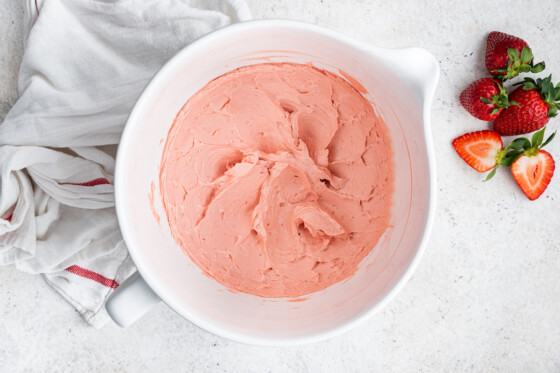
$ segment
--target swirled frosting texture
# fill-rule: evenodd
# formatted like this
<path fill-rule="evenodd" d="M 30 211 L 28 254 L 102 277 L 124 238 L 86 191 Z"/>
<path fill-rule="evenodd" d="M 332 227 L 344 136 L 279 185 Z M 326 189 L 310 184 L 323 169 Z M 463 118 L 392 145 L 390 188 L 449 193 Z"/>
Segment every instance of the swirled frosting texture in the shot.
<path fill-rule="evenodd" d="M 385 124 L 374 112 L 371 106 L 348 82 L 333 74 L 306 65 L 286 64 L 252 65 L 235 70 L 212 81 L 189 99 L 177 116 L 167 138 L 161 163 L 160 184 L 164 207 L 173 238 L 205 273 L 231 289 L 264 297 L 296 297 L 323 289 L 352 275 L 360 262 L 372 249 L 389 225 L 393 180 L 391 143 Z"/>

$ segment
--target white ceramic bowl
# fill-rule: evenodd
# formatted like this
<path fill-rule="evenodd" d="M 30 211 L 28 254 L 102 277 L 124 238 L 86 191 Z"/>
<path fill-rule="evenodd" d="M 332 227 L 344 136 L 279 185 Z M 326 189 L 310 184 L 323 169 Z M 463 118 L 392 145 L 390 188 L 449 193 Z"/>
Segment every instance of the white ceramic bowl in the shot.
<path fill-rule="evenodd" d="M 438 62 L 427 51 L 418 48 L 388 49 L 374 47 L 329 30 L 308 24 L 282 20 L 262 20 L 236 24 L 213 32 L 183 49 L 161 69 L 145 90 L 131 113 L 123 134 L 118 152 L 115 181 L 116 205 L 120 226 L 131 256 L 141 275 L 120 286 L 107 305 L 108 312 L 119 325 L 128 326 L 161 299 L 183 317 L 202 328 L 217 335 L 245 343 L 264 345 L 289 345 L 321 340 L 349 329 L 365 319 L 389 301 L 411 275 L 424 249 L 432 222 L 435 200 L 435 173 L 430 131 L 430 105 L 439 74 Z M 391 226 L 376 246 L 360 265 L 355 276 L 309 296 L 299 303 L 289 299 L 267 299 L 245 294 L 231 292 L 214 280 L 203 275 L 172 239 L 162 206 L 158 179 L 160 159 L 168 131 L 177 113 L 189 97 L 211 80 L 238 67 L 257 63 L 285 62 L 308 63 L 340 75 L 341 70 L 361 83 L 369 92 L 366 96 L 387 124 L 392 140 L 395 170 L 395 190 Z M 154 185 L 153 206 L 160 219 L 158 224 L 150 205 L 152 183 Z"/>

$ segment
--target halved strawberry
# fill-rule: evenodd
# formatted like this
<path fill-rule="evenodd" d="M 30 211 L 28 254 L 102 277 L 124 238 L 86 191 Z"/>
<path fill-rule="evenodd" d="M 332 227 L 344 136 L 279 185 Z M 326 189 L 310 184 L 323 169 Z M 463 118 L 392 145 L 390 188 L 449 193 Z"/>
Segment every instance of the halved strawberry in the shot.
<path fill-rule="evenodd" d="M 511 171 L 516 182 L 528 198 L 532 200 L 538 199 L 546 189 L 550 182 L 553 176 L 555 168 L 555 163 L 551 155 L 547 152 L 543 150 L 539 150 L 535 155 L 523 155 L 516 160 L 511 166 Z"/>
<path fill-rule="evenodd" d="M 515 139 L 506 149 L 508 151 L 503 158 L 501 164 L 505 166 L 511 166 L 513 177 L 524 193 L 530 200 L 535 200 L 544 192 L 551 180 L 555 169 L 555 163 L 551 155 L 541 148 L 547 145 L 555 136 L 555 131 L 543 144 L 545 128 L 533 134 L 531 140 L 524 138 Z"/>
<path fill-rule="evenodd" d="M 502 153 L 503 144 L 500 136 L 497 132 L 485 130 L 465 134 L 453 140 L 452 144 L 459 156 L 474 169 L 480 172 L 485 172 L 494 168 L 497 164 L 499 155 Z"/>

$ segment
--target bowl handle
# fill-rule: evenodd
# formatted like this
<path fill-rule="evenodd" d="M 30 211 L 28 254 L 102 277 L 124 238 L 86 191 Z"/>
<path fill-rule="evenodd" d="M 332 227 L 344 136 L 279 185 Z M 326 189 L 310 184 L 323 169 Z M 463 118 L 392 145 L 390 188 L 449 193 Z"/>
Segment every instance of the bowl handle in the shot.
<path fill-rule="evenodd" d="M 389 49 L 385 51 L 385 56 L 390 62 L 391 69 L 400 76 L 406 78 L 412 90 L 418 98 L 422 108 L 426 110 L 430 106 L 440 74 L 439 64 L 435 57 L 430 52 L 425 49 L 416 47 L 396 49 Z"/>
<path fill-rule="evenodd" d="M 137 272 L 117 288 L 117 289 L 107 301 L 105 307 L 110 316 L 116 324 L 124 328 L 128 327 L 142 317 L 148 311 L 161 301 L 160 299 L 152 290 Z"/>

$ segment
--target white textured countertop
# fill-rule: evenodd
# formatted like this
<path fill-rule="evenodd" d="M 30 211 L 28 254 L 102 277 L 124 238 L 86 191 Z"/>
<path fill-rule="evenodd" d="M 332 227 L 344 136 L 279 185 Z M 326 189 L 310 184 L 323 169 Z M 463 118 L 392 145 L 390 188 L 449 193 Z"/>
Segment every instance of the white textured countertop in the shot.
<path fill-rule="evenodd" d="M 483 58 L 486 34 L 493 29 L 514 34 L 528 40 L 538 60 L 547 61 L 545 73 L 560 81 L 560 14 L 557 1 L 416 1 L 404 0 L 382 1 L 307 1 L 293 0 L 273 1 L 251 0 L 250 5 L 255 18 L 291 18 L 319 24 L 376 45 L 389 47 L 420 46 L 429 49 L 440 61 L 441 75 L 433 108 L 432 124 L 438 171 L 438 195 L 435 225 L 426 253 L 414 275 L 404 289 L 389 305 L 358 328 L 326 342 L 291 348 L 266 348 L 247 346 L 216 337 L 191 325 L 162 303 L 126 331 L 112 324 L 98 330 L 88 327 L 80 316 L 38 276 L 27 275 L 10 268 L 0 268 L 0 371 L 186 372 L 190 371 L 281 372 L 427 371 L 432 372 L 560 372 L 560 170 L 542 197 L 531 203 L 523 195 L 508 172 L 500 172 L 490 183 L 482 183 L 482 176 L 472 170 L 456 156 L 450 144 L 453 138 L 463 133 L 486 128 L 486 124 L 471 117 L 459 106 L 458 95 L 469 82 L 485 75 Z M 22 55 L 20 0 L 1 0 L 0 10 L 0 121 L 16 100 L 17 69 Z M 555 140 L 546 148 L 560 161 L 560 140 Z M 551 128 L 560 128 L 560 119 L 551 120 Z"/>

